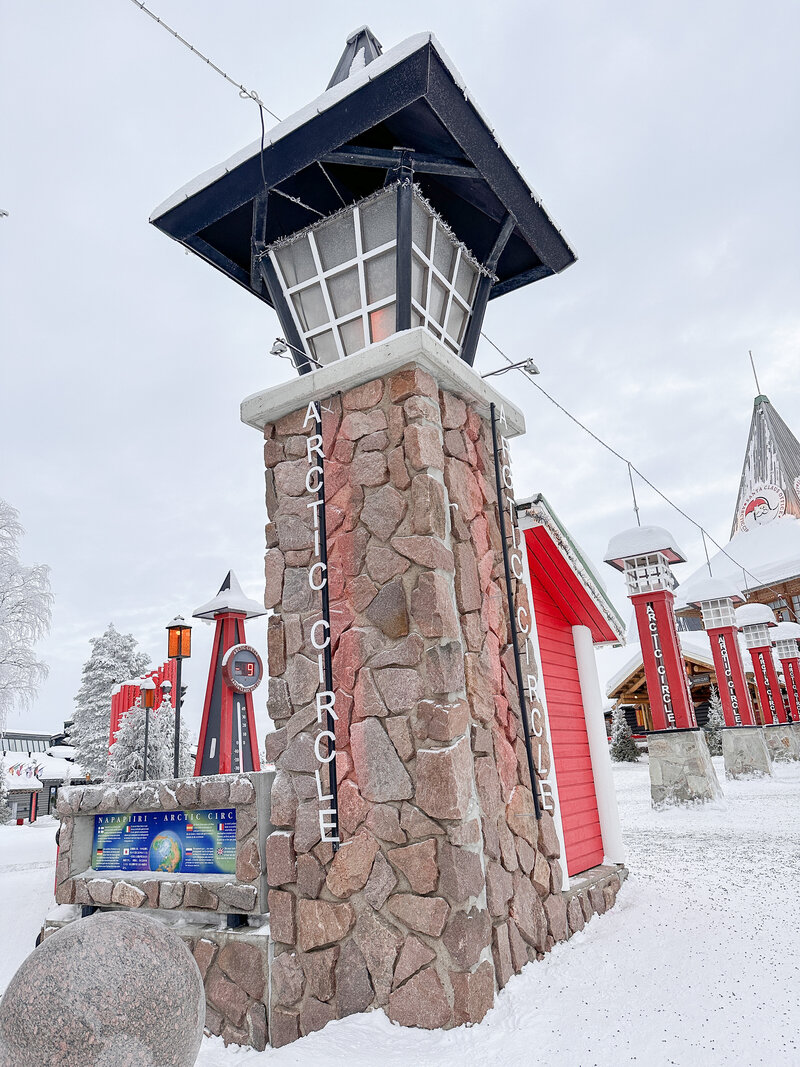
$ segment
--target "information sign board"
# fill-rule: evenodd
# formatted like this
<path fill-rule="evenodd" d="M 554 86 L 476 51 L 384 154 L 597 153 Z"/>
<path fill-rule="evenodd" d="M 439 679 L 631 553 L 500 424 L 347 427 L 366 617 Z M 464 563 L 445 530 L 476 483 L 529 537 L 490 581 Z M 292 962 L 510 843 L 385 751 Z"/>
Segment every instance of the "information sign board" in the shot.
<path fill-rule="evenodd" d="M 91 863 L 93 869 L 99 871 L 145 871 L 174 874 L 236 874 L 236 810 L 231 808 L 186 811 L 103 814 L 95 816 Z"/>

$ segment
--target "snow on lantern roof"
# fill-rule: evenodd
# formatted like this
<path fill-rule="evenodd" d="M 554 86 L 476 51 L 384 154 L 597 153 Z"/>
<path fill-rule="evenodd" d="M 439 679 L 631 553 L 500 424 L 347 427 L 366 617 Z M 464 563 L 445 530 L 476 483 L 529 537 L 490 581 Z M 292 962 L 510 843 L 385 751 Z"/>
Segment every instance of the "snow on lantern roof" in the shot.
<path fill-rule="evenodd" d="M 662 553 L 669 563 L 685 562 L 685 556 L 674 540 L 673 536 L 664 528 L 656 526 L 643 526 L 632 528 L 622 532 L 611 538 L 603 561 L 620 570 L 623 570 L 625 560 L 656 553 Z"/>
<path fill-rule="evenodd" d="M 788 514 L 770 523 L 737 533 L 724 549 L 711 558 L 711 568 L 715 577 L 733 581 L 747 592 L 759 589 L 800 576 L 800 521 Z M 708 573 L 705 563 L 679 585 L 676 595 L 676 609 L 684 608 L 696 601 L 695 590 L 699 583 L 706 580 Z"/>
<path fill-rule="evenodd" d="M 223 582 L 217 595 L 208 602 L 200 606 L 192 613 L 193 617 L 212 620 L 218 615 L 227 612 L 244 614 L 247 619 L 267 614 L 263 606 L 245 595 L 232 569 Z"/>
<path fill-rule="evenodd" d="M 500 230 L 513 221 L 511 233 L 493 270 L 498 279 L 490 293 L 490 299 L 566 269 L 577 259 L 574 253 L 472 99 L 459 72 L 432 33 L 417 34 L 381 55 L 376 40 L 360 29 L 346 75 L 305 107 L 267 132 L 263 151 L 260 139 L 185 185 L 154 210 L 150 222 L 269 304 L 271 300 L 252 256 L 254 206 L 266 200 L 263 227 L 256 238 L 268 246 L 382 187 L 388 172 L 398 167 L 399 147 L 412 152 L 415 178 L 426 197 L 480 262 L 489 260 Z M 339 64 L 346 63 L 350 42 Z M 364 49 L 364 66 L 356 59 Z"/>
<path fill-rule="evenodd" d="M 799 640 L 800 638 L 800 624 L 787 621 L 781 621 L 774 626 L 770 635 L 773 642 Z"/>
<path fill-rule="evenodd" d="M 736 619 L 739 629 L 749 626 L 765 625 L 769 627 L 775 627 L 777 624 L 773 610 L 764 604 L 753 603 L 751 604 L 746 604 L 736 609 Z"/>
<path fill-rule="evenodd" d="M 707 577 L 694 583 L 692 590 L 692 605 L 699 606 L 704 602 L 729 599 L 735 603 L 744 604 L 745 598 L 738 585 L 730 578 Z"/>

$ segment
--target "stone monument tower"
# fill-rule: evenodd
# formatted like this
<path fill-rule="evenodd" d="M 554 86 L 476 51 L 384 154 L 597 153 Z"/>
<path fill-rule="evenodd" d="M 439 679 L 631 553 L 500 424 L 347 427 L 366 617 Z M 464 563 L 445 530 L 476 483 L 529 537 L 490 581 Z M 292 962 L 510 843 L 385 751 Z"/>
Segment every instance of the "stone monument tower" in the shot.
<path fill-rule="evenodd" d="M 279 1046 L 345 1015 L 380 1006 L 402 1024 L 441 1028 L 480 1020 L 510 976 L 612 904 L 620 880 L 615 868 L 604 868 L 590 891 L 563 893 L 552 797 L 538 788 L 550 762 L 522 560 L 523 544 L 513 505 L 509 442 L 525 430 L 521 411 L 487 384 L 472 367 L 487 301 L 569 267 L 575 255 L 495 138 L 441 47 L 429 33 L 412 38 L 385 54 L 368 29 L 353 35 L 324 95 L 270 132 L 265 141 L 211 172 L 157 210 L 153 223 L 275 308 L 284 334 L 275 348 L 293 357 L 300 377 L 244 400 L 241 418 L 263 435 L 268 509 L 265 606 L 268 610 L 269 712 L 276 728 L 266 739 L 267 758 L 277 766 L 266 851 L 272 938 L 270 1041 Z"/>

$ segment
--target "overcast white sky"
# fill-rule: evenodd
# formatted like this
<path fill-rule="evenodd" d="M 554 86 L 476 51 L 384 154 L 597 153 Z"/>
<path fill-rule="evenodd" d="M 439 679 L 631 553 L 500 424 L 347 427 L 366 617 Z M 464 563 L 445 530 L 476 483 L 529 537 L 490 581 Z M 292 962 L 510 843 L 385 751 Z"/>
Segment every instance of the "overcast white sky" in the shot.
<path fill-rule="evenodd" d="M 367 21 L 386 49 L 417 31 L 434 30 L 502 140 L 580 256 L 570 270 L 490 304 L 486 331 L 515 358 L 534 357 L 545 387 L 634 461 L 724 543 L 728 537 L 754 391 L 746 350 L 756 354 L 762 387 L 795 432 L 800 432 L 800 212 L 798 178 L 800 7 L 792 2 L 726 0 L 450 2 L 268 4 L 260 0 L 151 0 L 156 12 L 284 118 L 324 90 L 350 31 Z M 52 635 L 40 646 L 52 672 L 33 711 L 8 723 L 50 730 L 70 715 L 89 641 L 113 620 L 159 662 L 165 655 L 165 623 L 211 598 L 231 566 L 250 595 L 261 598 L 264 512 L 261 440 L 238 420 L 243 396 L 294 376 L 290 366 L 266 354 L 279 328 L 270 309 L 148 225 L 149 211 L 172 191 L 258 136 L 258 110 L 126 0 L 1 0 L 0 57 L 3 126 L 0 164 L 1 260 L 0 495 L 18 508 L 27 531 L 22 558 L 51 564 L 55 600 Z M 633 524 L 626 471 L 515 375 L 499 379 L 527 413 L 528 435 L 513 451 L 518 495 L 541 491 L 596 562 L 611 535 Z M 198 726 L 213 632 L 200 623 L 188 677 L 187 716 Z M 643 521 L 667 525 L 699 565 L 701 544 L 686 522 L 642 491 Z M 475 365 L 484 372 L 500 362 L 485 344 Z M 607 571 L 613 598 L 625 610 L 621 578 Z M 264 625 L 251 622 L 248 637 L 263 649 Z M 262 735 L 265 686 L 255 694 Z"/>

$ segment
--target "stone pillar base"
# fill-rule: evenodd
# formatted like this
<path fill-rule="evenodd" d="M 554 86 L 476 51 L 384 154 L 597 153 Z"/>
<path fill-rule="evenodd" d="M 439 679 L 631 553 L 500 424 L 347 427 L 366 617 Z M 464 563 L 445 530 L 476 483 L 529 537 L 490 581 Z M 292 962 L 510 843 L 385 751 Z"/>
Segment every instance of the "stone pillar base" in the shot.
<path fill-rule="evenodd" d="M 648 734 L 649 763 L 651 787 L 651 803 L 656 809 L 672 805 L 721 800 L 723 795 L 714 769 L 704 733 L 701 729 L 653 731 Z"/>
<path fill-rule="evenodd" d="M 775 761 L 800 761 L 800 732 L 795 724 L 784 723 L 768 725 L 763 728 L 764 738 L 771 757 Z"/>
<path fill-rule="evenodd" d="M 761 728 L 750 726 L 740 726 L 738 727 L 728 727 L 721 731 L 726 778 L 733 779 L 772 776 L 771 758 Z"/>

